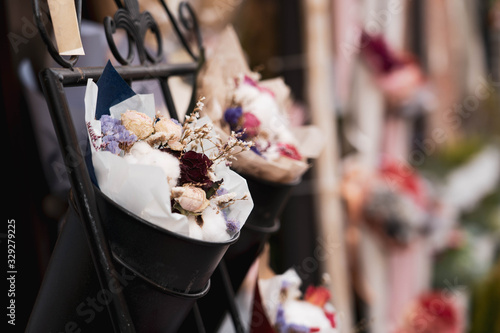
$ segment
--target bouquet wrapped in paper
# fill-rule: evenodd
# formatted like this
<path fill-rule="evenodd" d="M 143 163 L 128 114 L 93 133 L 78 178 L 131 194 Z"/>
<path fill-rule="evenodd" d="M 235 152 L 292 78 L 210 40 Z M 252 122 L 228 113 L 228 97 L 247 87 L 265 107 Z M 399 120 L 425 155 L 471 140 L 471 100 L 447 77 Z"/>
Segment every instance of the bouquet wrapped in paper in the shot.
<path fill-rule="evenodd" d="M 416 332 L 427 333 L 455 333 L 464 332 L 465 326 L 464 309 L 458 298 L 454 296 L 450 297 L 444 292 L 438 290 L 426 292 L 419 296 L 410 306 L 404 317 L 400 328 L 394 332 L 399 333 L 412 333 Z"/>
<path fill-rule="evenodd" d="M 396 104 L 408 102 L 426 83 L 426 79 L 420 66 L 417 61 L 415 56 L 407 53 L 398 52 L 391 47 L 382 35 L 372 35 L 363 30 L 360 38 L 361 50 L 361 54 L 363 59 L 373 74 L 377 84 L 389 101 Z"/>
<path fill-rule="evenodd" d="M 294 111 L 296 107 L 289 88 L 281 78 L 261 80 L 259 74 L 249 69 L 237 37 L 232 27 L 228 26 L 220 35 L 212 48 L 207 50 L 207 60 L 198 81 L 202 95 L 207 96 L 205 112 L 222 133 L 241 133 L 242 139 L 254 142 L 251 150 L 241 153 L 231 167 L 242 174 L 247 174 L 256 178 L 277 183 L 291 183 L 297 181 L 309 168 L 307 160 L 318 156 L 322 148 L 321 135 L 316 127 L 303 125 L 301 120 L 297 120 Z"/>
<path fill-rule="evenodd" d="M 330 293 L 328 289 L 322 286 L 309 286 L 303 295 L 300 289 L 302 282 L 300 278 L 294 269 L 289 269 L 285 273 L 267 278 L 260 278 L 256 290 L 259 294 L 258 299 L 260 303 L 256 307 L 254 304 L 254 309 L 260 309 L 265 314 L 267 327 L 271 327 L 273 332 L 280 333 L 303 333 L 312 332 L 335 333 L 339 332 L 339 325 L 336 310 L 330 302 Z M 255 332 L 261 331 L 264 326 L 260 327 L 253 327 Z M 254 319 L 258 317 L 254 312 Z"/>
<path fill-rule="evenodd" d="M 406 246 L 416 239 L 427 235 L 433 231 L 436 218 L 436 213 L 433 206 L 433 198 L 427 181 L 416 170 L 402 167 L 396 160 L 387 159 L 382 162 L 378 170 L 371 172 L 356 163 L 348 164 L 343 178 L 342 195 L 346 202 L 349 218 L 353 222 L 363 220 L 389 245 Z"/>
<path fill-rule="evenodd" d="M 182 123 L 174 119 L 156 112 L 152 94 L 136 94 L 130 91 L 122 97 L 120 102 L 114 104 L 110 101 L 119 98 L 127 87 L 109 63 L 98 82 L 113 82 L 100 88 L 92 80 L 88 81 L 85 99 L 86 119 L 91 149 L 91 155 L 96 184 L 104 194 L 127 210 L 153 224 L 182 235 L 206 241 L 221 242 L 230 239 L 241 229 L 254 205 L 245 180 L 229 168 L 235 154 L 250 149 L 251 143 L 244 141 L 236 133 L 225 138 L 219 136 L 209 118 L 199 116 L 204 104 L 200 99 L 195 110 L 186 116 Z"/>
<path fill-rule="evenodd" d="M 423 178 L 414 170 L 410 173 L 404 173 L 398 165 L 391 161 L 383 164 L 378 174 L 374 178 L 367 195 L 363 212 L 366 220 L 379 231 L 397 244 L 404 245 L 408 244 L 418 237 L 423 235 L 429 230 L 430 214 L 426 185 Z"/>

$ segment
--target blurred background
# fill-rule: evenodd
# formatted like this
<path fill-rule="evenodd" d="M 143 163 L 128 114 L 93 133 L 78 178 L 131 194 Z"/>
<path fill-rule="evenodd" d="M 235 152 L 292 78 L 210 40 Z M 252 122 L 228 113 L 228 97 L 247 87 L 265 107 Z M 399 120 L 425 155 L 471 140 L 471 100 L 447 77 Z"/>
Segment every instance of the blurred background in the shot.
<path fill-rule="evenodd" d="M 270 239 L 270 267 L 277 273 L 294 266 L 306 285 L 327 282 L 332 286 L 334 303 L 346 322 L 345 332 L 397 333 L 422 332 L 500 333 L 500 113 L 500 1 L 492 0 L 333 0 L 192 0 L 207 46 L 227 24 L 233 25 L 251 68 L 266 78 L 282 77 L 293 93 L 299 123 L 318 125 L 325 133 L 325 150 L 295 189 L 281 216 L 281 230 Z M 7 156 L 4 192 L 9 200 L 1 206 L 7 220 L 16 219 L 17 302 L 19 327 L 25 326 L 58 234 L 58 224 L 66 210 L 69 184 L 37 76 L 40 69 L 55 65 L 38 34 L 30 0 L 4 1 L 0 3 L 2 52 L 0 64 L 1 104 L 6 116 Z M 113 1 L 83 1 L 82 41 L 86 54 L 79 59 L 78 66 L 103 66 L 110 57 L 101 24 L 103 19 L 117 9 Z M 151 12 L 162 28 L 166 51 L 174 60 L 178 46 L 166 16 L 155 0 L 143 0 L 140 7 Z M 67 92 L 76 125 L 83 119 L 83 91 L 72 88 Z M 334 246 L 330 256 L 318 260 L 317 249 L 326 243 Z M 180 1 L 165 1 L 174 9 Z"/>

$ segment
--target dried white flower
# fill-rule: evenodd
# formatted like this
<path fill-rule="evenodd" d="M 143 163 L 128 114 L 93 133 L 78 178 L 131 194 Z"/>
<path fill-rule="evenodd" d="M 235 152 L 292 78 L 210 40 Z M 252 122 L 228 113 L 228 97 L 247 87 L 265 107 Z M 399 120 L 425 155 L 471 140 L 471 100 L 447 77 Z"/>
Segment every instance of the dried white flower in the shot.
<path fill-rule="evenodd" d="M 216 196 L 211 200 L 215 205 L 219 205 L 233 201 L 236 197 L 236 193 L 232 192 L 230 193 L 225 194 L 217 196 Z"/>
<path fill-rule="evenodd" d="M 143 141 L 144 142 L 136 142 L 132 147 L 128 153 L 124 155 L 124 157 L 128 163 L 135 164 L 148 165 L 160 167 L 164 172 L 168 182 L 171 187 L 175 186 L 180 176 L 180 164 L 177 158 L 167 153 L 161 151 L 150 146 L 147 142 Z"/>
<path fill-rule="evenodd" d="M 172 197 L 184 210 L 195 213 L 199 213 L 203 211 L 210 203 L 206 198 L 206 194 L 204 190 L 200 188 L 192 186 L 177 186 L 172 189 Z"/>

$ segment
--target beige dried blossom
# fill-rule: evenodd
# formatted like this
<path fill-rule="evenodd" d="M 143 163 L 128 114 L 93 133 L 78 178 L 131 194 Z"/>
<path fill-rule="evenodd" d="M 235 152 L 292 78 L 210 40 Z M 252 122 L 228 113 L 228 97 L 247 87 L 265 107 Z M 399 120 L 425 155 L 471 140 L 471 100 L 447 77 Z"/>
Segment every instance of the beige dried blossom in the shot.
<path fill-rule="evenodd" d="M 218 151 L 218 155 L 211 159 L 214 163 L 218 163 L 221 161 L 226 161 L 226 164 L 231 164 L 231 160 L 235 160 L 237 154 L 248 150 L 255 144 L 251 141 L 246 141 L 239 139 L 243 133 L 236 133 L 232 131 L 226 143 L 222 144 L 222 143 L 217 144 Z"/>
<path fill-rule="evenodd" d="M 176 123 L 169 118 L 162 117 L 156 121 L 154 125 L 155 133 L 164 133 L 167 138 L 167 140 L 163 143 L 167 143 L 171 149 L 179 151 L 183 149 L 184 145 L 179 141 L 182 135 L 182 126 Z"/>
<path fill-rule="evenodd" d="M 145 140 L 149 145 L 153 147 L 158 147 L 167 144 L 169 138 L 166 133 L 162 132 L 158 132 L 156 133 L 155 133 L 146 138 Z"/>
<path fill-rule="evenodd" d="M 200 188 L 192 186 L 180 186 L 172 188 L 172 197 L 184 210 L 195 213 L 201 213 L 210 203 L 206 198 L 206 194 L 204 190 Z"/>
<path fill-rule="evenodd" d="M 220 205 L 233 201 L 236 197 L 236 193 L 232 192 L 230 193 L 224 194 L 217 196 L 216 196 L 212 199 L 212 203 L 213 203 L 216 205 Z"/>
<path fill-rule="evenodd" d="M 128 110 L 121 115 L 121 119 L 122 125 L 124 125 L 126 129 L 136 135 L 139 140 L 143 140 L 150 136 L 154 132 L 153 121 L 150 117 L 143 113 L 133 110 Z"/>

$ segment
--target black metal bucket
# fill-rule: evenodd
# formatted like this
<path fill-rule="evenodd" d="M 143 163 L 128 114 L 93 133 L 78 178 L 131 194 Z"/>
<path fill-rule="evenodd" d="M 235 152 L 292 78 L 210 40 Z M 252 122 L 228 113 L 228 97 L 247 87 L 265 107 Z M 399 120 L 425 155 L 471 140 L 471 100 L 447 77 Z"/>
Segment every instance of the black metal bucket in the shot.
<path fill-rule="evenodd" d="M 112 325 L 106 307 L 110 294 L 120 288 L 124 294 L 136 332 L 177 332 L 178 328 L 197 300 L 206 295 L 211 285 L 210 278 L 229 246 L 238 240 L 239 234 L 227 242 L 215 243 L 201 241 L 182 236 L 156 226 L 133 215 L 113 202 L 97 189 L 94 189 L 103 224 L 119 276 L 117 281 L 108 281 L 108 288 L 102 289 L 99 283 L 83 228 L 75 208 L 71 205 L 67 218 L 55 248 L 29 322 L 26 332 L 58 332 L 70 330 L 85 332 L 113 332 Z"/>
<path fill-rule="evenodd" d="M 227 263 L 239 261 L 245 256 L 249 256 L 249 252 L 252 254 L 251 261 L 246 265 L 243 274 L 243 278 L 253 262 L 261 252 L 270 235 L 279 230 L 279 217 L 289 197 L 292 190 L 298 183 L 288 184 L 273 183 L 265 181 L 243 174 L 241 176 L 245 178 L 254 203 L 254 207 L 242 229 L 240 239 L 225 253 L 224 258 Z M 229 267 L 231 273 L 236 271 Z M 238 289 L 243 280 L 237 284 Z M 232 280 L 234 275 L 231 275 Z"/>
<path fill-rule="evenodd" d="M 268 182 L 246 175 L 241 174 L 246 180 L 255 205 L 242 229 L 239 239 L 228 249 L 223 258 L 224 268 L 216 270 L 211 280 L 211 288 L 207 295 L 198 300 L 197 304 L 207 332 L 216 332 L 222 323 L 228 310 L 232 306 L 229 299 L 223 297 L 222 295 L 227 292 L 227 277 L 229 278 L 232 290 L 236 293 L 241 286 L 250 268 L 262 251 L 270 236 L 279 230 L 280 226 L 279 217 L 293 189 L 297 183 L 289 184 L 283 184 Z M 182 325 L 179 332 L 194 332 L 194 316 L 191 312 Z"/>
<path fill-rule="evenodd" d="M 95 189 L 98 206 L 104 228 L 113 254 L 124 262 L 130 267 L 161 286 L 165 286 L 174 291 L 185 293 L 198 293 L 204 290 L 213 272 L 231 244 L 235 243 L 239 239 L 239 234 L 225 242 L 209 242 L 193 239 L 164 229 L 137 217 L 124 209 L 108 198 L 97 189 Z"/>

